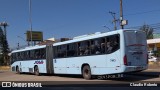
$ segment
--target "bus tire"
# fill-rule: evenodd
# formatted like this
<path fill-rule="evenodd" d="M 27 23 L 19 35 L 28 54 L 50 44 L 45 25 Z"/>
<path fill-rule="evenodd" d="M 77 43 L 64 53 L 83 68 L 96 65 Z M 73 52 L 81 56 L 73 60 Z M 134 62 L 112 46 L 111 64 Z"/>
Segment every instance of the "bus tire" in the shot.
<path fill-rule="evenodd" d="M 38 76 L 40 75 L 39 71 L 38 66 L 35 66 L 34 69 L 34 73 L 37 77 Z"/>
<path fill-rule="evenodd" d="M 85 65 L 82 70 L 82 74 L 84 79 L 89 80 L 92 78 L 91 75 L 91 70 L 89 66 L 87 65 Z"/>
<path fill-rule="evenodd" d="M 18 66 L 16 66 L 16 73 L 19 74 L 20 74 L 20 70 Z"/>

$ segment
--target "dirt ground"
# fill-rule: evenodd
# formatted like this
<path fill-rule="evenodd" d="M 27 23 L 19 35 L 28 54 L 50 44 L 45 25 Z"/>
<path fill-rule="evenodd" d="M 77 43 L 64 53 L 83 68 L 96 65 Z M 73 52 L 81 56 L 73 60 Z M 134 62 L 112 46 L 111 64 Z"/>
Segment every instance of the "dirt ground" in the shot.
<path fill-rule="evenodd" d="M 148 64 L 149 68 L 150 69 L 160 69 L 160 61 L 156 62 L 149 62 L 149 66 Z"/>

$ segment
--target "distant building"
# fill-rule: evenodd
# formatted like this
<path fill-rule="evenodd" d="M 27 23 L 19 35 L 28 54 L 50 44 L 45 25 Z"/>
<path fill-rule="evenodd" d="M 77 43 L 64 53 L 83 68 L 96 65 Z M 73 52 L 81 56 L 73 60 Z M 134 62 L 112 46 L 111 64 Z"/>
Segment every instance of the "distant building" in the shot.
<path fill-rule="evenodd" d="M 40 45 L 50 45 L 56 42 L 61 42 L 66 41 L 71 39 L 67 38 L 63 38 L 57 39 L 53 38 L 49 38 L 49 39 L 43 41 L 37 44 Z"/>
<path fill-rule="evenodd" d="M 43 41 L 37 44 L 40 45 L 50 45 L 54 43 L 56 41 L 55 38 L 50 38 L 48 39 Z"/>
<path fill-rule="evenodd" d="M 154 51 L 159 50 L 160 50 L 160 38 L 156 38 L 154 39 L 149 39 L 147 40 L 148 50 L 156 50 Z"/>
<path fill-rule="evenodd" d="M 156 33 L 154 34 L 153 35 L 153 39 L 149 39 L 147 40 L 148 50 L 150 51 L 151 50 L 155 51 L 160 50 L 160 33 Z"/>

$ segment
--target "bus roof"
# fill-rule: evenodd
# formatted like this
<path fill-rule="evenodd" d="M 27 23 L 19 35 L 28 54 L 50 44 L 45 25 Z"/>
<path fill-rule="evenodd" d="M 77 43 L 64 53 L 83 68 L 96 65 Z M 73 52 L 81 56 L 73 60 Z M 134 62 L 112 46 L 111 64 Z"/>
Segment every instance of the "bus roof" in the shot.
<path fill-rule="evenodd" d="M 10 53 L 12 53 L 24 51 L 31 50 L 38 49 L 46 47 L 46 45 L 43 45 L 39 46 L 41 45 L 38 45 L 34 46 L 30 46 L 23 49 L 15 50 Z"/>
<path fill-rule="evenodd" d="M 78 36 L 74 38 L 71 40 L 66 41 L 62 42 L 58 42 L 53 44 L 53 46 L 61 45 L 65 44 L 72 43 L 80 41 L 88 40 L 91 39 L 98 38 L 110 35 L 117 34 L 124 31 L 134 30 L 136 29 L 119 29 L 121 30 L 117 30 L 103 33 L 99 32 L 93 34 L 89 34 Z"/>
<path fill-rule="evenodd" d="M 71 40 L 66 41 L 62 42 L 58 42 L 53 44 L 53 46 L 61 45 L 65 44 L 72 43 L 80 41 L 88 40 L 91 39 L 98 38 L 110 35 L 117 34 L 124 31 L 134 30 L 134 31 L 137 29 L 119 29 L 121 30 L 117 30 L 103 33 L 99 32 L 93 33 L 95 34 L 91 34 L 83 35 L 75 37 Z M 33 46 L 27 47 L 23 49 L 15 50 L 10 53 L 12 53 L 24 51 L 37 49 L 44 48 L 47 46 L 45 45 L 35 45 L 37 46 Z"/>

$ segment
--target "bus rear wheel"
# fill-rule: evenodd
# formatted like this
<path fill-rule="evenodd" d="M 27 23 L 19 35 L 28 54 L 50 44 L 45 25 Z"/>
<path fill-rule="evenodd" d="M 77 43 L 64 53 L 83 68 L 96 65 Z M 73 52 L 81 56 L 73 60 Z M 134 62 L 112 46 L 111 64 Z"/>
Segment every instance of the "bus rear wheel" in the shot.
<path fill-rule="evenodd" d="M 35 66 L 34 70 L 34 74 L 37 76 L 41 75 L 40 74 L 39 71 L 38 66 Z"/>
<path fill-rule="evenodd" d="M 86 64 L 83 68 L 82 73 L 84 79 L 90 80 L 92 78 L 91 75 L 91 70 L 89 66 L 87 65 Z"/>

